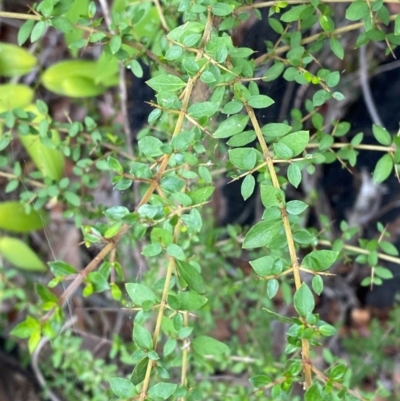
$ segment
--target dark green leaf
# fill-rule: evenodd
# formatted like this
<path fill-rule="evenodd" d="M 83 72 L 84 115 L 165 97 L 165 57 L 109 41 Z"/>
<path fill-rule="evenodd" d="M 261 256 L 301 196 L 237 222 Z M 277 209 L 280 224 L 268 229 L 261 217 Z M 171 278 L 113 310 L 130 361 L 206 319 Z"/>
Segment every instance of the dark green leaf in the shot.
<path fill-rule="evenodd" d="M 187 284 L 190 289 L 199 293 L 204 293 L 206 289 L 204 281 L 200 273 L 190 264 L 186 262 L 181 261 L 177 261 L 177 267 L 179 274 L 184 280 Z"/>

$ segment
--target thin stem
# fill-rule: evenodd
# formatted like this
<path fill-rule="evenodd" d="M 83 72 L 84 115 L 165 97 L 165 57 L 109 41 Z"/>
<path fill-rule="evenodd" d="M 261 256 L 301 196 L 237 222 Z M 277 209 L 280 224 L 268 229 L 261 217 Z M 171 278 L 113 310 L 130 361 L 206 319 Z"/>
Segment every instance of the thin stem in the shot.
<path fill-rule="evenodd" d="M 297 256 L 294 242 L 287 211 L 285 206 L 283 204 L 280 208 L 281 212 L 281 216 L 283 224 L 290 256 L 296 290 L 300 288 L 302 283 L 300 273 L 300 267 Z M 275 170 L 273 161 L 270 155 L 268 147 L 266 143 L 259 124 L 254 112 L 253 108 L 248 105 L 247 102 L 244 102 L 246 110 L 249 116 L 261 147 L 265 161 L 266 161 L 270 176 L 274 187 L 280 189 L 278 178 Z M 309 353 L 309 343 L 307 339 L 302 339 L 302 358 L 305 377 L 305 384 L 306 388 L 310 387 L 312 383 L 311 370 L 311 363 Z"/>

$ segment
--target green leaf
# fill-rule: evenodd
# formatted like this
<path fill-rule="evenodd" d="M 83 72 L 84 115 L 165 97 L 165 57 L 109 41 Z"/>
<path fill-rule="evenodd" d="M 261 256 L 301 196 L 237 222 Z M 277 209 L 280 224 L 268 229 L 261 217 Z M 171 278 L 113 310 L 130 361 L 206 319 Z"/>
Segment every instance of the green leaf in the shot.
<path fill-rule="evenodd" d="M 213 338 L 206 336 L 199 336 L 192 340 L 191 345 L 193 351 L 201 356 L 212 355 L 216 357 L 220 357 L 229 354 L 229 347 L 225 344 Z"/>
<path fill-rule="evenodd" d="M 306 147 L 309 141 L 309 132 L 307 131 L 296 131 L 298 132 L 291 133 L 281 138 L 278 142 L 278 143 L 282 143 L 289 147 L 292 151 L 293 152 L 293 156 L 296 156 L 300 154 Z"/>
<path fill-rule="evenodd" d="M 318 107 L 322 105 L 328 100 L 332 98 L 332 93 L 326 91 L 322 89 L 314 93 L 313 98 L 313 105 L 314 107 Z M 341 99 L 336 99 L 339 100 Z"/>
<path fill-rule="evenodd" d="M 393 278 L 393 274 L 392 271 L 387 268 L 379 266 L 376 266 L 374 269 L 375 275 L 383 279 L 389 279 Z"/>
<path fill-rule="evenodd" d="M 178 292 L 177 299 L 179 306 L 179 310 L 195 310 L 199 309 L 207 303 L 208 299 L 205 297 L 193 291 L 188 291 Z"/>
<path fill-rule="evenodd" d="M 137 396 L 137 391 L 135 386 L 130 380 L 123 378 L 117 377 L 113 377 L 109 379 L 110 386 L 115 395 L 120 398 L 133 398 L 136 394 Z"/>
<path fill-rule="evenodd" d="M 253 194 L 255 186 L 255 178 L 252 176 L 254 175 L 248 174 L 244 179 L 241 185 L 241 194 L 244 200 L 246 200 Z"/>
<path fill-rule="evenodd" d="M 165 229 L 157 227 L 155 227 L 152 231 L 150 237 L 152 242 L 161 242 L 165 247 L 173 242 L 173 237 L 172 233 Z"/>
<path fill-rule="evenodd" d="M 72 275 L 77 274 L 77 273 L 76 269 L 69 264 L 63 261 L 54 261 L 52 262 L 48 262 L 48 264 L 52 273 L 55 277 L 63 277 L 67 275 Z"/>
<path fill-rule="evenodd" d="M 259 109 L 268 107 L 275 103 L 275 101 L 269 97 L 265 95 L 254 95 L 249 98 L 247 102 L 251 107 Z"/>
<path fill-rule="evenodd" d="M 281 21 L 286 22 L 293 22 L 299 20 L 302 13 L 306 10 L 308 6 L 306 5 L 301 5 L 297 6 L 294 6 L 289 9 L 289 11 L 287 11 L 281 15 Z"/>
<path fill-rule="evenodd" d="M 125 216 L 130 213 L 129 209 L 124 206 L 114 206 L 110 208 L 109 208 L 104 211 L 104 215 L 110 219 L 117 221 L 121 220 Z"/>
<path fill-rule="evenodd" d="M 245 237 L 244 242 L 242 247 L 245 249 L 249 249 L 262 247 L 267 245 L 279 232 L 282 226 L 282 220 L 276 221 L 263 221 L 256 224 L 249 230 Z"/>
<path fill-rule="evenodd" d="M 397 14 L 395 19 L 394 30 L 394 35 L 400 35 L 400 14 Z"/>
<path fill-rule="evenodd" d="M 309 387 L 304 395 L 304 401 L 319 401 L 324 399 L 324 395 L 319 384 L 320 383 L 315 383 L 310 387 Z"/>
<path fill-rule="evenodd" d="M 109 45 L 112 54 L 113 54 L 117 53 L 120 49 L 122 44 L 122 40 L 121 36 L 117 35 L 114 35 L 111 39 Z"/>
<path fill-rule="evenodd" d="M 178 260 L 183 261 L 184 261 L 187 259 L 183 250 L 179 245 L 172 243 L 167 246 L 166 251 L 169 256 L 173 257 Z"/>
<path fill-rule="evenodd" d="M 196 118 L 207 117 L 214 115 L 218 108 L 218 104 L 215 102 L 200 102 L 194 104 L 189 107 L 188 111 L 189 115 L 190 115 Z"/>
<path fill-rule="evenodd" d="M 163 153 L 161 149 L 163 145 L 163 143 L 157 138 L 150 136 L 146 136 L 138 141 L 139 150 L 146 156 L 149 157 L 153 158 L 161 156 Z"/>
<path fill-rule="evenodd" d="M 269 377 L 265 375 L 254 375 L 256 376 L 252 376 L 249 380 L 252 385 L 257 388 L 258 387 L 263 387 L 267 385 L 272 382 L 272 379 Z"/>
<path fill-rule="evenodd" d="M 278 275 L 282 272 L 283 268 L 283 260 L 271 255 L 267 255 L 252 261 L 250 261 L 250 264 L 256 273 L 261 276 Z"/>
<path fill-rule="evenodd" d="M 301 244 L 305 244 L 305 245 L 313 243 L 316 239 L 316 238 L 309 233 L 310 232 L 305 229 L 300 229 L 293 233 L 293 238 L 297 243 Z"/>
<path fill-rule="evenodd" d="M 297 188 L 300 183 L 302 178 L 300 169 L 296 163 L 291 163 L 288 168 L 287 174 L 288 180 L 293 186 Z"/>
<path fill-rule="evenodd" d="M 42 260 L 38 257 L 36 253 L 24 242 L 16 238 L 8 237 L 0 237 L 0 254 L 9 262 L 15 266 L 21 269 L 28 271 L 34 271 L 41 272 L 46 271 L 46 267 Z"/>
<path fill-rule="evenodd" d="M 314 310 L 315 304 L 314 296 L 309 288 L 306 283 L 303 282 L 301 286 L 294 295 L 294 306 L 299 315 L 303 317 L 310 313 Z"/>
<path fill-rule="evenodd" d="M 233 136 L 228 140 L 227 144 L 232 147 L 241 147 L 248 144 L 252 142 L 256 139 L 256 136 L 255 131 L 251 130 L 247 131 L 240 133 Z"/>
<path fill-rule="evenodd" d="M 134 324 L 133 333 L 133 339 L 135 343 L 138 347 L 147 351 L 153 349 L 153 344 L 152 337 L 149 331 L 139 324 L 140 323 L 135 322 Z"/>
<path fill-rule="evenodd" d="M 331 336 L 335 334 L 337 330 L 332 325 L 326 324 L 324 324 L 319 327 L 319 332 L 320 330 L 321 335 L 326 336 Z"/>
<path fill-rule="evenodd" d="M 249 119 L 248 115 L 236 115 L 229 117 L 221 123 L 215 132 L 214 135 L 215 138 L 226 138 L 237 134 L 243 131 L 247 124 Z"/>
<path fill-rule="evenodd" d="M 275 207 L 273 206 L 282 207 L 284 204 L 285 200 L 285 196 L 282 190 L 271 185 L 261 185 L 260 187 L 261 199 L 263 204 L 266 208 Z"/>
<path fill-rule="evenodd" d="M 359 1 L 351 2 L 350 5 L 346 11 L 346 18 L 351 21 L 356 21 L 363 18 L 367 17 L 369 12 L 368 5 L 365 0 L 357 0 Z"/>
<path fill-rule="evenodd" d="M 179 274 L 187 284 L 189 288 L 196 292 L 201 294 L 205 292 L 206 288 L 204 281 L 200 273 L 190 264 L 186 262 L 181 261 L 177 261 L 177 269 Z"/>
<path fill-rule="evenodd" d="M 23 23 L 18 32 L 18 37 L 17 42 L 18 40 L 18 45 L 21 46 L 24 44 L 31 34 L 31 32 L 34 26 L 35 22 L 34 20 L 28 20 Z"/>
<path fill-rule="evenodd" d="M 373 174 L 373 179 L 375 183 L 380 183 L 386 180 L 390 175 L 392 171 L 393 167 L 393 160 L 390 154 L 384 154 L 378 161 L 375 167 Z"/>
<path fill-rule="evenodd" d="M 344 50 L 342 45 L 341 42 L 334 37 L 332 36 L 330 39 L 330 47 L 332 51 L 339 59 L 343 60 L 344 54 Z"/>
<path fill-rule="evenodd" d="M 193 202 L 193 204 L 199 204 L 205 202 L 210 198 L 213 193 L 215 189 L 213 186 L 205 186 L 207 187 L 200 188 L 194 191 L 189 194 Z"/>
<path fill-rule="evenodd" d="M 0 202 L 0 228 L 6 230 L 14 232 L 24 233 L 43 228 L 47 224 L 48 218 L 47 214 L 41 212 L 40 214 L 32 209 L 30 213 L 26 213 L 24 206 L 20 203 L 16 201 Z"/>
<path fill-rule="evenodd" d="M 399 253 L 397 248 L 391 243 L 387 241 L 380 241 L 379 244 L 380 249 L 382 249 L 382 251 L 389 255 L 397 256 Z"/>
<path fill-rule="evenodd" d="M 48 132 L 46 127 L 42 137 L 50 138 L 49 143 L 45 145 L 39 135 L 20 135 L 19 138 L 21 142 L 27 151 L 37 167 L 45 177 L 49 177 L 54 180 L 60 180 L 64 170 L 64 157 L 61 152 L 54 148 L 50 148 L 49 145 L 56 145 L 61 141 L 58 133 L 55 129 Z M 39 116 L 33 121 L 43 123 L 48 121 L 43 117 Z M 36 114 L 39 113 L 36 106 L 32 106 L 28 109 Z"/>
<path fill-rule="evenodd" d="M 148 302 L 153 304 L 157 303 L 157 298 L 153 291 L 145 285 L 138 283 L 125 283 L 125 287 L 129 297 L 136 305 L 142 306 L 144 302 Z"/>
<path fill-rule="evenodd" d="M 31 32 L 30 39 L 32 43 L 36 41 L 41 38 L 44 33 L 45 32 L 47 27 L 47 23 L 44 21 L 40 21 L 36 23 Z"/>
<path fill-rule="evenodd" d="M 134 385 L 137 385 L 141 383 L 144 379 L 146 375 L 147 367 L 149 359 L 149 358 L 145 357 L 147 358 L 142 359 L 135 367 L 133 371 L 131 376 L 131 380 Z"/>
<path fill-rule="evenodd" d="M 27 338 L 35 331 L 40 330 L 40 325 L 39 321 L 35 319 L 30 316 L 28 316 L 25 320 L 17 324 L 12 330 L 10 334 L 15 336 L 19 338 Z"/>
<path fill-rule="evenodd" d="M 257 158 L 257 153 L 255 148 L 240 148 L 232 149 L 228 151 L 229 155 L 229 159 L 232 164 L 236 167 L 242 170 L 250 170 L 254 168 L 256 164 Z"/>
<path fill-rule="evenodd" d="M 296 215 L 300 214 L 305 210 L 307 209 L 308 205 L 302 201 L 294 200 L 295 201 L 291 201 L 287 202 L 286 207 L 286 209 L 289 214 Z"/>
<path fill-rule="evenodd" d="M 187 83 L 178 77 L 170 74 L 161 74 L 145 82 L 153 89 L 158 92 L 161 91 L 172 92 L 177 91 L 186 87 Z"/>
<path fill-rule="evenodd" d="M 69 203 L 73 206 L 78 207 L 80 206 L 81 198 L 76 194 L 70 191 L 65 191 L 64 193 L 64 197 L 67 201 Z M 111 238 L 110 236 L 109 238 Z"/>
<path fill-rule="evenodd" d="M 328 269 L 336 260 L 339 254 L 339 252 L 327 250 L 317 250 L 311 252 L 304 257 L 302 264 L 302 266 L 306 267 L 314 271 L 322 271 Z"/>
<path fill-rule="evenodd" d="M 156 401 L 161 400 L 167 400 L 175 391 L 177 387 L 177 384 L 169 383 L 157 383 L 149 389 L 148 394 L 149 398 L 152 400 Z"/>
<path fill-rule="evenodd" d="M 226 103 L 222 110 L 222 113 L 227 114 L 235 114 L 240 112 L 243 108 L 243 104 L 241 101 L 235 100 L 231 100 L 230 102 Z"/>
<path fill-rule="evenodd" d="M 385 146 L 389 146 L 391 145 L 393 140 L 392 137 L 385 128 L 381 127 L 377 125 L 373 124 L 373 134 L 376 140 L 381 144 Z"/>
<path fill-rule="evenodd" d="M 74 31 L 74 28 L 72 24 L 67 18 L 61 17 L 55 17 L 51 19 L 51 25 L 56 29 L 64 33 L 69 33 Z"/>
<path fill-rule="evenodd" d="M 319 295 L 322 293 L 324 286 L 323 280 L 320 275 L 315 275 L 312 280 L 312 287 L 316 294 Z"/>
<path fill-rule="evenodd" d="M 232 9 L 229 4 L 218 2 L 212 6 L 211 11 L 214 15 L 222 17 L 229 15 L 232 13 Z"/>
<path fill-rule="evenodd" d="M 279 288 L 279 284 L 278 280 L 274 279 L 269 279 L 267 285 L 267 294 L 270 299 L 272 299 L 277 293 Z"/>
<path fill-rule="evenodd" d="M 273 144 L 274 154 L 275 158 L 280 159 L 288 160 L 292 158 L 293 157 L 293 153 L 291 149 L 286 145 L 278 142 L 278 143 Z"/>
<path fill-rule="evenodd" d="M 7 77 L 14 77 L 26 74 L 32 70 L 36 66 L 37 62 L 37 58 L 25 49 L 15 45 L 7 43 L 0 42 L 0 75 Z"/>
<path fill-rule="evenodd" d="M 109 63 L 105 65 L 109 68 L 103 68 L 103 71 L 107 71 L 107 75 L 101 75 L 102 70 L 98 71 L 101 66 L 100 62 L 84 60 L 70 60 L 64 61 L 54 64 L 46 70 L 42 76 L 42 83 L 47 89 L 57 94 L 76 98 L 96 96 L 105 92 L 107 88 L 118 84 L 118 69 L 115 70 L 109 67 Z"/>
<path fill-rule="evenodd" d="M 25 85 L 17 84 L 5 84 L 0 86 L 0 112 L 11 110 L 15 108 L 20 108 L 28 106 L 32 102 L 34 94 L 33 90 L 29 87 Z"/>
<path fill-rule="evenodd" d="M 270 82 L 275 80 L 281 75 L 285 68 L 285 64 L 281 62 L 275 62 L 266 72 L 263 76 L 262 80 L 265 82 Z"/>

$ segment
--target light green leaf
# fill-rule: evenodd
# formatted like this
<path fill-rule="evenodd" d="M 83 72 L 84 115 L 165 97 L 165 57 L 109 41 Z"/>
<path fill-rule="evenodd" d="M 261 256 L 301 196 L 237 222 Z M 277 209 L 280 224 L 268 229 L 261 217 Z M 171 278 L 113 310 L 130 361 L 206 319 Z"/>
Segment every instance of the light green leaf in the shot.
<path fill-rule="evenodd" d="M 133 339 L 136 345 L 140 348 L 145 350 L 146 351 L 152 350 L 153 348 L 153 344 L 152 337 L 149 331 L 139 324 L 140 323 L 135 322 L 134 324 L 133 333 Z"/>
<path fill-rule="evenodd" d="M 145 82 L 153 89 L 158 92 L 161 91 L 172 92 L 177 91 L 186 87 L 187 83 L 178 77 L 170 74 L 161 74 Z"/>
<path fill-rule="evenodd" d="M 153 291 L 145 285 L 138 283 L 125 283 L 125 287 L 129 297 L 136 305 L 142 306 L 144 302 L 149 302 L 154 304 L 157 302 L 157 298 Z"/>
<path fill-rule="evenodd" d="M 82 60 L 68 60 L 54 64 L 46 70 L 42 76 L 42 83 L 47 89 L 59 95 L 73 97 L 91 97 L 104 93 L 107 88 L 118 84 L 118 77 L 117 72 L 109 76 L 104 76 L 102 80 L 98 80 L 98 74 L 93 74 L 97 69 L 98 63 L 94 61 Z"/>
<path fill-rule="evenodd" d="M 24 233 L 43 228 L 47 224 L 48 218 L 47 214 L 43 212 L 39 213 L 33 210 L 31 210 L 29 214 L 25 212 L 24 206 L 20 203 L 16 201 L 9 201 L 0 203 L 0 228 L 6 230 L 14 232 Z"/>
<path fill-rule="evenodd" d="M 159 139 L 152 136 L 146 136 L 138 141 L 139 150 L 145 155 L 152 158 L 160 156 L 163 154 L 162 150 L 160 149 L 163 145 L 163 144 Z"/>
<path fill-rule="evenodd" d="M 328 250 L 315 250 L 306 255 L 301 265 L 315 271 L 322 271 L 328 269 L 336 260 L 339 252 Z"/>
<path fill-rule="evenodd" d="M 286 207 L 287 212 L 290 214 L 296 215 L 300 214 L 305 210 L 307 209 L 308 205 L 302 201 L 294 200 L 295 201 L 291 201 L 287 202 Z"/>
<path fill-rule="evenodd" d="M 24 242 L 16 238 L 8 237 L 0 237 L 0 254 L 9 262 L 15 266 L 24 270 L 31 271 L 35 271 L 39 272 L 46 271 L 46 267 L 42 260 L 38 257 L 36 253 Z"/>
<path fill-rule="evenodd" d="M 380 183 L 386 180 L 390 175 L 392 171 L 393 167 L 393 160 L 390 154 L 384 154 L 378 161 L 375 167 L 373 174 L 373 179 L 376 183 Z"/>
<path fill-rule="evenodd" d="M 209 117 L 216 113 L 219 105 L 215 102 L 200 102 L 194 104 L 189 107 L 188 111 L 189 115 L 190 115 L 196 118 L 200 118 L 205 116 Z"/>
<path fill-rule="evenodd" d="M 275 101 L 269 97 L 265 95 L 253 95 L 247 101 L 250 106 L 257 109 L 266 108 L 270 106 L 275 103 Z"/>
<path fill-rule="evenodd" d="M 309 288 L 306 283 L 303 282 L 301 286 L 294 295 L 294 306 L 299 315 L 303 317 L 310 313 L 314 310 L 315 304 L 314 296 Z"/>
<path fill-rule="evenodd" d="M 268 137 L 279 137 L 283 136 L 287 134 L 291 131 L 292 127 L 286 124 L 280 123 L 270 123 L 265 125 L 261 128 L 263 135 L 264 135 Z"/>
<path fill-rule="evenodd" d="M 296 156 L 300 154 L 306 147 L 309 141 L 309 132 L 307 131 L 296 131 L 298 132 L 291 133 L 279 139 L 278 143 L 282 143 L 286 145 L 292 150 L 293 154 L 293 156 Z"/>
<path fill-rule="evenodd" d="M 255 186 L 255 178 L 252 176 L 254 175 L 248 174 L 244 179 L 241 185 L 241 193 L 244 200 L 246 200 L 253 194 Z"/>
<path fill-rule="evenodd" d="M 177 300 L 179 305 L 179 310 L 195 310 L 199 309 L 207 303 L 208 299 L 205 297 L 193 291 L 187 291 L 179 292 L 177 296 Z"/>
<path fill-rule="evenodd" d="M 35 66 L 37 62 L 37 58 L 29 52 L 23 48 L 12 44 L 0 42 L 0 75 L 7 77 L 13 77 L 22 75 L 26 74 L 32 70 Z"/>
<path fill-rule="evenodd" d="M 225 3 L 218 2 L 213 4 L 211 11 L 214 15 L 222 17 L 229 15 L 232 13 L 232 9 L 229 4 Z"/>
<path fill-rule="evenodd" d="M 351 21 L 356 21 L 363 18 L 368 16 L 369 11 L 368 4 L 363 0 L 358 0 L 354 2 L 351 2 L 349 6 L 346 11 L 346 18 Z"/>
<path fill-rule="evenodd" d="M 385 128 L 382 127 L 375 124 L 373 124 L 373 134 L 376 140 L 382 145 L 386 146 L 390 146 L 391 145 L 393 140 L 392 137 Z"/>
<path fill-rule="evenodd" d="M 214 135 L 215 138 L 226 138 L 237 134 L 243 131 L 247 124 L 249 119 L 248 115 L 236 115 L 229 117 L 221 123 L 215 132 Z"/>
<path fill-rule="evenodd" d="M 266 208 L 275 207 L 273 206 L 282 207 L 284 204 L 285 200 L 285 196 L 282 190 L 271 185 L 261 185 L 260 188 L 261 195 L 261 199 L 263 204 Z"/>
<path fill-rule="evenodd" d="M 289 166 L 287 173 L 288 180 L 293 186 L 297 188 L 300 183 L 302 178 L 300 169 L 296 163 L 291 163 Z"/>
<path fill-rule="evenodd" d="M 229 354 L 229 347 L 225 344 L 213 338 L 206 336 L 200 336 L 191 341 L 191 345 L 194 352 L 202 356 L 211 355 L 218 357 Z"/>
<path fill-rule="evenodd" d="M 229 159 L 232 164 L 236 167 L 242 170 L 250 170 L 254 168 L 256 164 L 257 158 L 257 154 L 255 148 L 235 148 L 237 149 L 232 149 L 228 151 L 229 155 Z"/>
<path fill-rule="evenodd" d="M 316 294 L 319 295 L 322 293 L 324 286 L 323 280 L 320 275 L 315 275 L 312 280 L 312 287 Z"/>
<path fill-rule="evenodd" d="M 206 201 L 210 198 L 213 193 L 215 189 L 213 186 L 205 186 L 207 187 L 200 188 L 190 193 L 189 194 L 193 202 L 193 204 L 198 204 L 202 203 Z"/>
<path fill-rule="evenodd" d="M 120 398 L 133 398 L 136 394 L 137 396 L 137 391 L 133 383 L 129 380 L 124 378 L 118 377 L 113 377 L 109 379 L 110 386 L 115 395 Z"/>
<path fill-rule="evenodd" d="M 152 400 L 156 401 L 167 400 L 175 391 L 177 387 L 177 384 L 160 382 L 156 384 L 149 389 L 148 394 L 149 398 Z"/>

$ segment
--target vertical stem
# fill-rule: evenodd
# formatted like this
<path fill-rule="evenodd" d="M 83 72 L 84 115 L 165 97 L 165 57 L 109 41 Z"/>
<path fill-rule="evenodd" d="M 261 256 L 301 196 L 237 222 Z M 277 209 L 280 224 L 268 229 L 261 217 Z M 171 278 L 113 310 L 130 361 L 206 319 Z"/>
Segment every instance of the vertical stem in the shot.
<path fill-rule="evenodd" d="M 252 107 L 250 107 L 244 99 L 242 99 L 255 131 L 258 140 L 261 147 L 264 158 L 266 162 L 273 186 L 279 189 L 280 187 L 278 179 L 270 153 L 259 124 Z M 286 207 L 283 205 L 280 209 L 289 252 L 296 290 L 298 290 L 302 284 L 299 265 L 294 242 Z M 302 360 L 305 379 L 305 387 L 309 388 L 312 383 L 310 358 L 309 353 L 309 344 L 308 340 L 304 339 L 302 341 Z"/>

